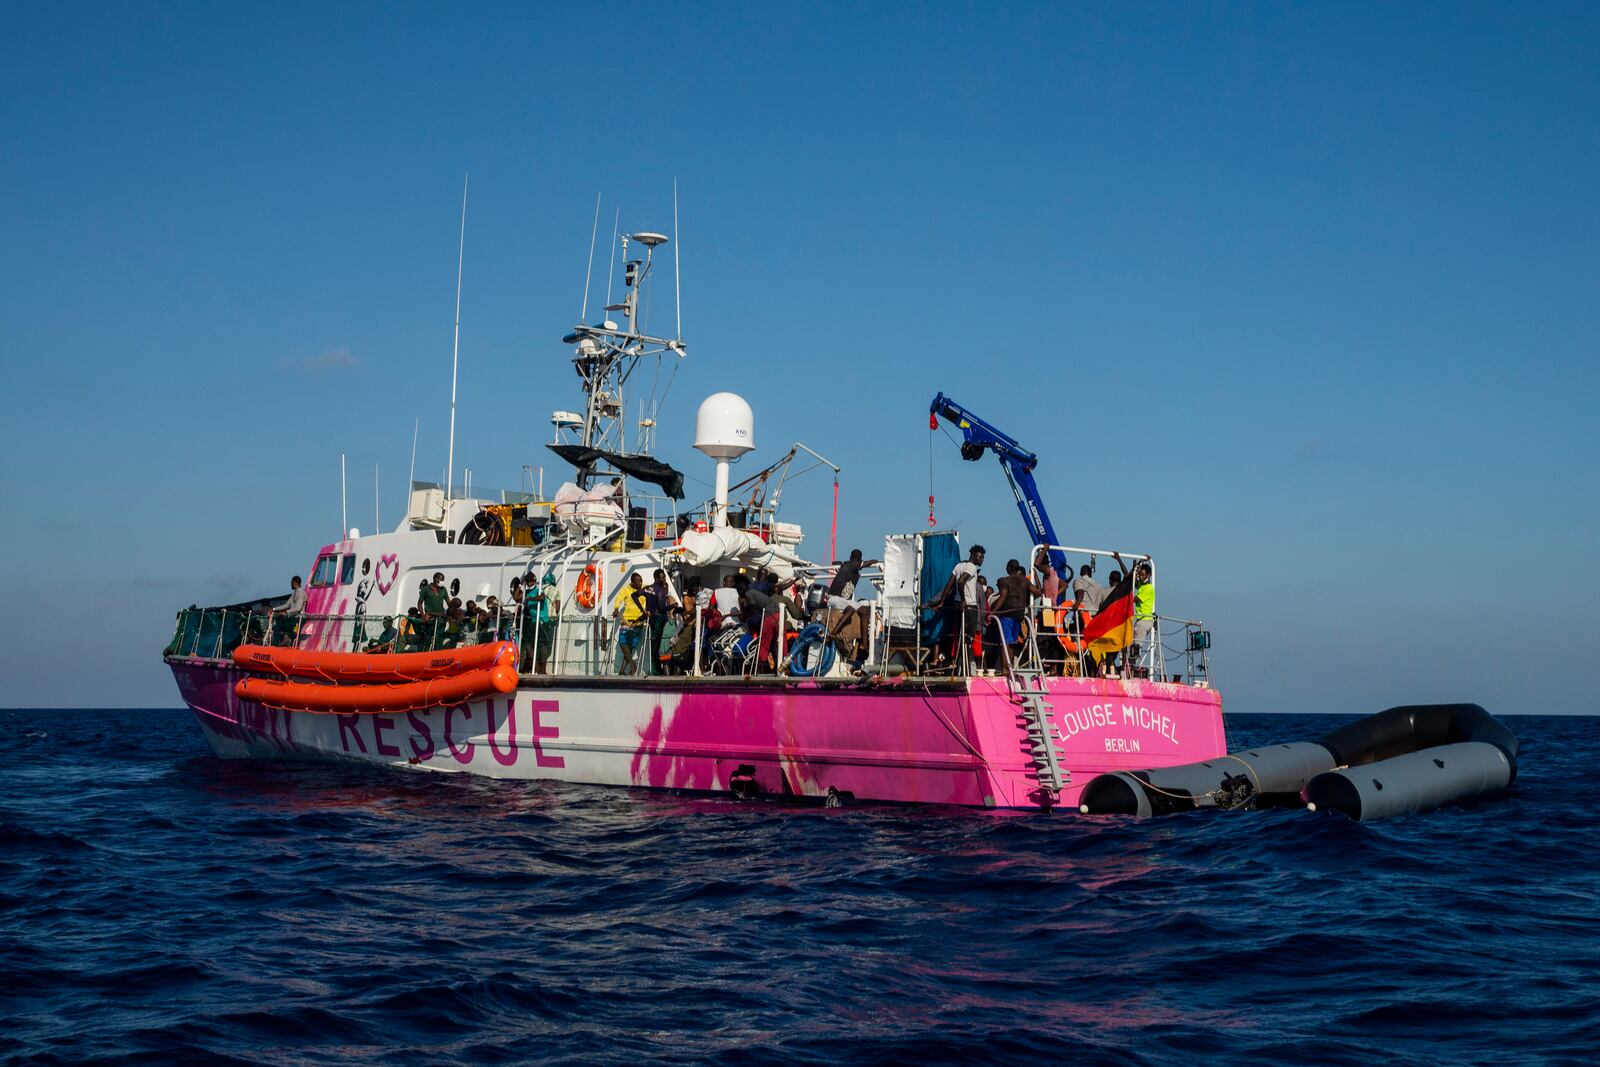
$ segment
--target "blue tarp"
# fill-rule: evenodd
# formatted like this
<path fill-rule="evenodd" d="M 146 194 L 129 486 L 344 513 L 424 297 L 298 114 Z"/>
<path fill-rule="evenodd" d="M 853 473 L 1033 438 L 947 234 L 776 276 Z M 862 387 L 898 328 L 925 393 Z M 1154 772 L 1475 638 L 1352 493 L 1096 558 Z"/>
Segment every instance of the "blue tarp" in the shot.
<path fill-rule="evenodd" d="M 923 602 L 927 603 L 939 595 L 961 557 L 958 538 L 954 532 L 924 534 L 922 564 L 919 576 L 920 595 Z M 941 612 L 925 608 L 921 612 L 922 638 L 925 645 L 936 645 L 943 635 L 945 618 Z"/>

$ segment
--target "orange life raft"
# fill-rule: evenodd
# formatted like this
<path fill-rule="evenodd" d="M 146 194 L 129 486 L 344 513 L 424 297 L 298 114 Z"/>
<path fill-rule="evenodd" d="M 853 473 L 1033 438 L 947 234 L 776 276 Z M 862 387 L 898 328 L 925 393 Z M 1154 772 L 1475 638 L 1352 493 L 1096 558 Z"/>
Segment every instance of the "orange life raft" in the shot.
<path fill-rule="evenodd" d="M 511 641 L 429 652 L 386 654 L 320 651 L 241 644 L 232 654 L 237 666 L 260 673 L 358 683 L 396 683 L 422 681 L 458 675 L 474 670 L 489 669 L 504 664 L 515 668 L 517 649 Z"/>
<path fill-rule="evenodd" d="M 517 646 L 509 641 L 434 652 L 395 654 L 346 653 L 244 645 L 234 651 L 234 662 L 247 669 L 281 675 L 323 679 L 332 684 L 257 677 L 242 679 L 234 685 L 237 697 L 277 709 L 334 714 L 400 712 L 457 703 L 496 693 L 510 693 L 517 687 Z"/>
<path fill-rule="evenodd" d="M 505 664 L 488 669 L 476 670 L 444 678 L 393 685 L 334 685 L 261 678 L 247 678 L 236 683 L 235 691 L 238 698 L 285 710 L 336 714 L 402 712 L 446 705 L 472 700 L 495 693 L 507 693 L 515 690 L 518 681 L 515 669 Z"/>

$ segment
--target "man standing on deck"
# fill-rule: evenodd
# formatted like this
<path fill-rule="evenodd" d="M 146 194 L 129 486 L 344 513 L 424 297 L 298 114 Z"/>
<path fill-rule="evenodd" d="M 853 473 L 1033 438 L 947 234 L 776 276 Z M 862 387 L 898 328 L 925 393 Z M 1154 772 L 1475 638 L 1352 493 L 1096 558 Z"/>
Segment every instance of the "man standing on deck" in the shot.
<path fill-rule="evenodd" d="M 925 606 L 943 612 L 945 620 L 945 630 L 952 642 L 951 661 L 958 661 L 967 642 L 980 633 L 982 624 L 982 606 L 978 578 L 986 554 L 983 545 L 974 545 L 969 552 L 969 558 L 954 567 L 946 585 L 937 598 Z"/>
<path fill-rule="evenodd" d="M 424 636 L 427 642 L 426 647 L 433 648 L 443 631 L 444 621 L 448 611 L 447 596 L 442 572 L 434 572 L 431 583 L 423 585 L 419 592 L 418 610 L 422 621 Z"/>
<path fill-rule="evenodd" d="M 992 610 L 997 624 L 999 641 L 990 658 L 991 665 L 999 665 L 998 645 L 1003 642 L 1014 656 L 1022 638 L 1031 596 L 1042 595 L 1042 588 L 1032 582 L 1018 560 L 1012 559 L 1006 563 L 1006 576 L 998 581 L 996 602 Z"/>
<path fill-rule="evenodd" d="M 645 650 L 645 674 L 660 674 L 660 647 L 670 615 L 678 605 L 669 588 L 664 570 L 656 569 L 653 574 L 653 581 L 646 594 L 646 601 L 649 617 L 648 646 Z"/>
<path fill-rule="evenodd" d="M 639 650 L 642 643 L 642 630 L 646 630 L 647 602 L 641 573 L 636 570 L 613 601 L 613 615 L 618 621 L 618 634 L 617 641 L 620 660 L 618 670 L 619 675 L 632 675 L 637 669 Z"/>
<path fill-rule="evenodd" d="M 1133 640 L 1128 652 L 1127 665 L 1142 677 L 1149 677 L 1154 665 L 1154 648 L 1151 642 L 1155 624 L 1153 574 L 1152 561 L 1147 558 L 1136 563 L 1133 568 L 1134 587 L 1134 621 Z M 1141 653 L 1148 654 L 1151 660 L 1141 666 Z M 1121 557 L 1117 556 L 1118 563 L 1122 563 Z"/>
<path fill-rule="evenodd" d="M 535 588 L 532 571 L 528 574 L 525 586 L 525 603 L 524 642 L 533 648 L 533 672 L 546 675 L 548 661 L 556 635 L 560 607 L 558 582 L 553 571 L 547 572 Z"/>
<path fill-rule="evenodd" d="M 418 608 L 425 618 L 443 618 L 448 608 L 446 592 L 444 586 L 444 575 L 440 572 L 435 572 L 430 583 L 424 584 L 419 594 Z"/>
<path fill-rule="evenodd" d="M 308 596 L 302 585 L 302 578 L 297 575 L 291 578 L 291 591 L 287 601 L 282 608 L 269 612 L 269 617 L 276 616 L 273 641 L 275 645 L 293 645 L 300 617 L 304 614 Z"/>
<path fill-rule="evenodd" d="M 1107 587 L 1097 581 L 1093 576 L 1094 568 L 1092 563 L 1080 566 L 1079 576 L 1072 583 L 1073 596 L 1072 611 L 1084 610 L 1092 614 L 1098 611 L 1107 591 Z"/>

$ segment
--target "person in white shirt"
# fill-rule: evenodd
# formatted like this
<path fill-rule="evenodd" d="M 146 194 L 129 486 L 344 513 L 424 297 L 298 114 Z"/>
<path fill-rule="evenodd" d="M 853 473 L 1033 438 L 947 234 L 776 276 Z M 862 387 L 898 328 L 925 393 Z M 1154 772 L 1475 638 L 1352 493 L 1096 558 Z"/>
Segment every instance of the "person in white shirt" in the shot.
<path fill-rule="evenodd" d="M 722 586 L 714 590 L 712 594 L 712 600 L 718 612 L 725 618 L 737 618 L 741 606 L 739 593 L 736 587 L 736 578 L 732 574 L 725 576 Z"/>
<path fill-rule="evenodd" d="M 951 656 L 955 659 L 965 641 L 981 631 L 982 617 L 979 583 L 979 572 L 986 555 L 983 545 L 975 545 L 970 549 L 968 559 L 956 565 L 940 595 L 927 606 L 944 612 L 946 634 L 953 643 Z"/>
<path fill-rule="evenodd" d="M 273 620 L 273 644 L 293 646 L 300 618 L 306 609 L 307 595 L 300 576 L 296 575 L 291 578 L 291 591 L 287 601 L 283 607 L 269 612 L 269 618 Z"/>

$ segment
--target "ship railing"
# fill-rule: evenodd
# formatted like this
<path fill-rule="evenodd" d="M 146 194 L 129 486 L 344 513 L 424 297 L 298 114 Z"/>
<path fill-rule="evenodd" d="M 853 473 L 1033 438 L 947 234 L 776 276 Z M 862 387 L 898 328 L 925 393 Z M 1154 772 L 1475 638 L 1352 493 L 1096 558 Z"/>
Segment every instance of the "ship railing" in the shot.
<path fill-rule="evenodd" d="M 1072 610 L 1071 600 L 1053 606 L 1037 600 L 1029 607 L 1027 631 L 1012 653 L 1022 667 L 1036 667 L 1050 674 L 1185 682 L 1202 686 L 1209 685 L 1210 673 L 1209 655 L 1210 634 L 1202 621 L 1154 615 L 1136 630 L 1136 640 L 1128 648 L 1096 650 L 1083 639 L 1085 613 Z M 996 639 L 992 625 L 984 641 Z"/>
<path fill-rule="evenodd" d="M 213 608 L 188 608 L 178 613 L 174 634 L 164 651 L 165 655 L 226 660 L 240 644 L 256 644 L 290 648 L 337 648 L 371 653 L 433 651 L 505 640 L 521 643 L 516 613 L 502 608 L 483 618 L 421 620 L 405 615 L 324 615 Z"/>
<path fill-rule="evenodd" d="M 235 647 L 246 642 L 246 635 L 260 628 L 259 623 L 252 627 L 251 620 L 265 618 L 263 614 L 233 609 L 189 607 L 178 612 L 173 636 L 164 650 L 164 655 L 203 658 L 227 658 Z"/>
<path fill-rule="evenodd" d="M 1154 562 L 1148 553 L 1041 544 L 1034 546 L 1030 558 L 1034 565 L 1029 577 L 1036 583 L 1042 583 L 1041 563 L 1050 555 L 1058 553 L 1068 557 L 1068 571 L 1059 575 L 1059 599 L 1054 605 L 1036 596 L 1029 606 L 1026 656 L 1037 666 L 1059 673 L 1173 681 L 1184 680 L 1196 685 L 1210 685 L 1210 635 L 1203 622 L 1155 613 L 1147 616 L 1134 615 L 1132 647 L 1096 652 L 1083 641 L 1083 628 L 1093 611 L 1081 603 L 1075 611 L 1074 581 L 1079 568 L 1072 565 L 1074 556 L 1093 568 L 1100 556 L 1114 560 L 1120 555 L 1123 567 Z M 1185 665 L 1182 674 L 1169 673 L 1168 657 Z"/>

